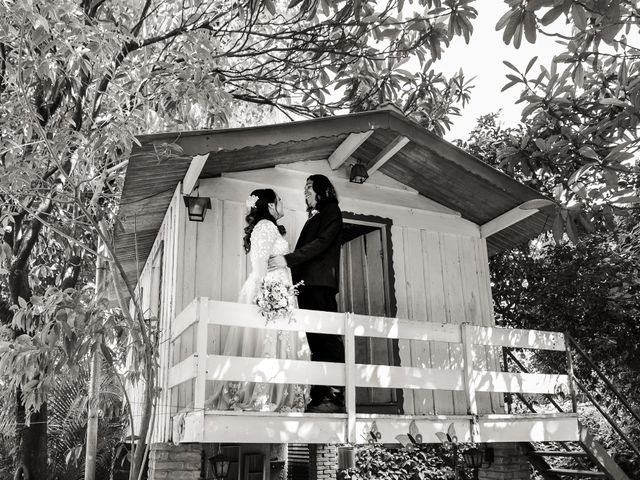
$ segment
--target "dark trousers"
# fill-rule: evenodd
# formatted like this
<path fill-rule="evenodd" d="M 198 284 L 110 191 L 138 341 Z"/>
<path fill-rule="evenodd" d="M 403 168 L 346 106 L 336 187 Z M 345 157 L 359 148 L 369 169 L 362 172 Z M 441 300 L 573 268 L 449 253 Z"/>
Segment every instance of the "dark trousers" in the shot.
<path fill-rule="evenodd" d="M 337 363 L 344 363 L 345 358 L 343 338 L 339 335 L 307 333 L 307 337 L 311 352 L 311 360 Z M 329 287 L 303 285 L 299 288 L 298 301 L 299 307 L 303 309 L 337 312 L 336 291 Z M 315 405 L 326 399 L 334 400 L 339 403 L 343 401 L 343 388 L 320 385 L 313 385 L 311 389 L 311 404 Z"/>

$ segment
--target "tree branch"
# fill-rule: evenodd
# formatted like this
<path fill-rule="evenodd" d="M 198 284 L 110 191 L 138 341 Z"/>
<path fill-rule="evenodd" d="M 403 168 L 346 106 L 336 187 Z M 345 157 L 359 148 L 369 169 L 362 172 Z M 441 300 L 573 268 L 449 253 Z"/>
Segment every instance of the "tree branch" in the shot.
<path fill-rule="evenodd" d="M 137 37 L 143 25 L 143 24 L 147 17 L 147 14 L 152 2 L 152 0 L 146 0 L 144 5 L 140 16 L 138 21 L 131 31 L 133 36 Z"/>

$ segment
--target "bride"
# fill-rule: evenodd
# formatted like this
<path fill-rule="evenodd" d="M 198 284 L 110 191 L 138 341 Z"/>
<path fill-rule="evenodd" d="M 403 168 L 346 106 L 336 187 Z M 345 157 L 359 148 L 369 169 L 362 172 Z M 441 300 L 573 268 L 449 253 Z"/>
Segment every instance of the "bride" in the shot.
<path fill-rule="evenodd" d="M 276 223 L 284 214 L 283 202 L 272 189 L 259 189 L 253 191 L 247 202 L 248 213 L 245 219 L 247 225 L 244 231 L 244 248 L 249 257 L 251 265 L 251 273 L 242 287 L 237 302 L 255 304 L 263 279 L 279 280 L 287 285 L 292 285 L 290 268 L 282 268 L 269 272 L 267 266 L 269 256 L 289 254 L 289 245 L 284 237 L 285 229 Z M 303 412 L 310 399 L 310 385 L 275 384 L 248 382 L 214 382 L 213 394 L 208 397 L 205 408 L 219 410 L 248 410 L 252 411 Z M 310 360 L 310 351 L 305 332 L 268 330 L 252 328 L 230 327 L 226 336 L 222 355 L 233 356 L 306 360 Z"/>

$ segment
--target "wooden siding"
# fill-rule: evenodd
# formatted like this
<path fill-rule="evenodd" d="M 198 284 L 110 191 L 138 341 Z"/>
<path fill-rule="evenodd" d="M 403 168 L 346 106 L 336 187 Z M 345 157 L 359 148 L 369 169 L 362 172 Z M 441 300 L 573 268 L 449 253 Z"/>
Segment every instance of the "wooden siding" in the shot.
<path fill-rule="evenodd" d="M 485 244 L 483 239 L 406 227 L 393 227 L 392 234 L 395 276 L 395 287 L 398 305 L 398 317 L 419 321 L 439 322 L 458 324 L 465 322 L 478 325 L 490 326 L 494 324 L 490 292 L 488 269 Z M 462 348 L 443 342 L 425 342 L 411 340 L 400 345 L 401 365 L 447 369 L 462 368 Z M 463 392 L 419 391 L 412 394 L 405 392 L 405 412 L 420 414 L 465 414 L 467 407 Z M 498 369 L 498 356 L 490 354 L 486 347 L 475 347 L 476 358 L 484 368 Z M 498 411 L 499 396 L 490 397 L 482 392 L 479 396 L 479 411 L 484 413 Z"/>
<path fill-rule="evenodd" d="M 453 213 L 449 213 L 418 194 L 387 184 L 383 189 L 369 184 L 366 189 L 349 183 L 333 172 L 333 178 L 344 210 L 359 214 L 383 216 L 393 221 L 391 243 L 398 317 L 424 321 L 459 324 L 465 322 L 486 326 L 493 325 L 493 320 L 485 240 L 479 237 L 477 227 Z M 278 168 L 269 170 L 239 173 L 214 179 L 202 179 L 200 185 L 200 195 L 212 197 L 212 207 L 203 223 L 183 221 L 185 243 L 179 263 L 184 272 L 177 293 L 176 304 L 178 313 L 199 295 L 215 300 L 235 301 L 249 268 L 242 244 L 245 210 L 244 201 L 252 190 L 266 185 L 273 186 L 284 201 L 286 213 L 281 222 L 287 229 L 287 239 L 293 246 L 306 219 L 301 186 L 309 172 Z M 442 368 L 461 368 L 463 360 L 460 347 L 441 342 L 400 341 L 400 353 L 402 366 Z M 424 391 L 406 392 L 404 399 L 404 413 L 429 414 L 466 414 L 467 408 L 464 392 Z M 479 408 L 482 413 L 499 412 L 499 396 L 479 393 Z M 486 347 L 476 347 L 477 356 L 485 367 L 497 368 L 497 357 L 489 354 Z M 385 203 L 373 202 L 377 190 L 385 194 Z M 215 337 L 224 342 L 224 328 L 211 326 L 219 330 Z M 219 344 L 207 348 L 212 353 L 220 353 Z M 306 168 L 317 170 L 319 166 L 311 162 Z M 393 197 L 395 204 L 388 203 Z"/>
<path fill-rule="evenodd" d="M 184 221 L 185 212 L 183 206 L 179 186 L 173 196 L 147 261 L 140 275 L 138 293 L 141 297 L 141 305 L 147 317 L 157 317 L 159 331 L 158 344 L 160 358 L 159 359 L 158 381 L 161 388 L 156 404 L 155 421 L 150 430 L 150 438 L 152 442 L 167 441 L 171 431 L 171 416 L 176 410 L 171 400 L 170 391 L 163 387 L 168 384 L 168 376 L 172 361 L 171 357 L 170 342 L 172 321 L 178 312 L 175 302 L 178 287 L 177 274 L 181 260 L 175 253 L 184 241 L 185 232 L 177 227 L 190 223 Z M 142 414 L 143 400 L 142 394 L 143 384 L 130 387 L 130 396 L 133 408 L 134 432 L 138 433 Z M 152 296 L 159 295 L 159 311 L 153 313 L 152 309 L 157 303 Z M 160 278 L 160 292 L 155 291 L 155 281 Z M 160 252 L 161 256 L 161 264 L 154 262 Z M 153 269 L 161 268 L 161 274 Z"/>
<path fill-rule="evenodd" d="M 280 223 L 287 228 L 287 240 L 293 246 L 306 219 L 302 188 L 310 172 L 327 174 L 336 185 L 343 210 L 359 214 L 380 216 L 392 220 L 391 250 L 398 317 L 421 321 L 458 324 L 464 322 L 488 326 L 493 324 L 486 246 L 477 226 L 450 210 L 377 172 L 364 186 L 348 183 L 346 169 L 327 171 L 326 162 L 301 162 L 290 167 L 237 173 L 217 178 L 200 180 L 199 195 L 212 197 L 212 208 L 202 223 L 188 221 L 178 186 L 140 278 L 144 305 L 149 307 L 153 274 L 153 260 L 159 248 L 163 248 L 161 309 L 160 314 L 160 380 L 162 388 L 157 404 L 157 417 L 153 429 L 153 441 L 168 441 L 171 436 L 171 415 L 177 407 L 179 391 L 168 390 L 168 370 L 174 362 L 170 357 L 168 340 L 176 316 L 196 297 L 206 297 L 214 300 L 235 301 L 249 268 L 242 244 L 246 198 L 253 189 L 271 185 L 284 201 L 286 214 Z M 441 342 L 401 340 L 399 344 L 402 367 L 462 368 L 463 357 L 460 347 Z M 464 392 L 420 390 L 405 392 L 403 408 L 406 414 L 465 414 L 467 410 Z M 218 354 L 225 339 L 226 327 L 210 324 L 207 349 L 210 354 Z M 480 413 L 498 412 L 499 398 L 494 394 L 493 403 L 488 393 L 478 393 Z M 487 347 L 475 346 L 483 367 L 497 366 L 497 356 L 488 354 Z M 195 347 L 195 340 L 186 350 L 179 355 L 185 359 Z"/>

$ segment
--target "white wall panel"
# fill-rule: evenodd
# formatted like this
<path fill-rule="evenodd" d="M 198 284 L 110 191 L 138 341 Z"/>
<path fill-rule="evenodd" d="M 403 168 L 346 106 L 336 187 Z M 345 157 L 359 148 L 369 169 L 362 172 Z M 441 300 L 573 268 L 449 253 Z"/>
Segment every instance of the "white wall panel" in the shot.
<path fill-rule="evenodd" d="M 386 186 L 362 189 L 341 179 L 335 179 L 340 188 L 340 200 L 344 209 L 358 214 L 384 216 L 392 221 L 391 234 L 395 297 L 398 317 L 421 321 L 452 323 L 467 321 L 480 325 L 493 325 L 493 319 L 485 241 L 479 237 L 477 226 L 421 198 L 414 192 Z M 287 228 L 286 238 L 293 246 L 307 218 L 303 196 L 304 173 L 283 169 L 270 169 L 266 171 L 242 172 L 225 177 L 200 180 L 200 195 L 212 197 L 212 208 L 202 223 L 189 222 L 179 194 L 174 197 L 156 243 L 164 241 L 164 253 L 162 286 L 163 292 L 160 318 L 161 338 L 166 339 L 170 328 L 170 320 L 198 295 L 217 300 L 235 301 L 249 270 L 242 243 L 246 200 L 253 189 L 272 186 L 284 201 L 286 214 L 280 223 Z M 401 366 L 421 366 L 433 368 L 462 368 L 462 356 L 460 348 L 441 342 L 399 341 Z M 404 391 L 404 413 L 436 414 L 466 414 L 466 404 L 463 392 L 436 392 L 424 390 L 415 392 Z M 158 404 L 159 414 L 155 429 L 156 441 L 167 441 L 170 430 L 171 399 L 168 391 L 162 391 Z M 210 327 L 213 341 L 209 348 L 210 353 L 219 353 L 225 336 L 219 327 Z M 165 341 L 161 348 L 161 377 L 165 382 L 169 364 L 169 342 Z M 141 277 L 141 284 L 148 302 L 151 273 L 147 265 Z M 478 366 L 497 365 L 496 356 L 487 349 L 487 356 L 479 355 Z M 492 407 L 488 399 L 480 401 L 481 412 L 495 410 L 500 404 L 499 397 L 494 395 Z M 376 203 L 376 191 L 381 197 Z"/>

